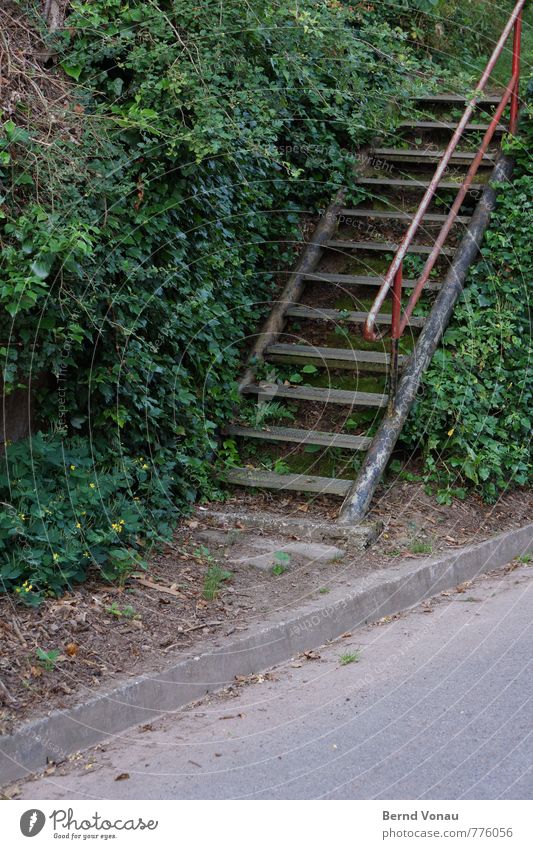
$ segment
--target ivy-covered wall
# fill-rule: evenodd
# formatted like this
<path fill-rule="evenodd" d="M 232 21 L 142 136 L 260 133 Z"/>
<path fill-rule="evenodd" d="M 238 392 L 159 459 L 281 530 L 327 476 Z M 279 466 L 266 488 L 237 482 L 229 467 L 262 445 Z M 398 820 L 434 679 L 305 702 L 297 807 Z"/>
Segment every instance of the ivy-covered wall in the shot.
<path fill-rule="evenodd" d="M 322 206 L 340 184 L 350 184 L 357 148 L 394 125 L 393 103 L 403 102 L 412 90 L 427 83 L 416 75 L 425 59 L 415 55 L 394 4 L 367 5 L 305 0 L 296 3 L 217 1 L 74 0 L 64 26 L 50 46 L 57 64 L 46 73 L 71 82 L 60 98 L 46 90 L 37 104 L 30 85 L 25 99 L 4 115 L 0 147 L 2 206 L 1 354 L 7 392 L 35 381 L 35 415 L 42 434 L 7 447 L 0 479 L 0 497 L 7 505 L 0 519 L 1 580 L 29 603 L 85 577 L 91 565 L 118 577 L 130 568 L 150 541 L 169 535 L 174 519 L 198 493 L 212 493 L 209 457 L 216 428 L 230 413 L 246 337 L 255 331 L 272 295 L 275 268 L 290 269 L 302 210 Z M 39 3 L 16 3 L 37 27 Z M 47 108 L 54 120 L 37 120 Z"/>
<path fill-rule="evenodd" d="M 464 15 L 480 3 L 385 1 L 375 4 L 327 0 L 280 4 L 271 0 L 201 0 L 72 0 L 64 26 L 49 41 L 46 64 L 30 39 L 23 54 L 30 59 L 1 105 L 0 158 L 1 218 L 0 353 L 7 395 L 32 388 L 36 432 L 31 439 L 7 444 L 0 472 L 0 589 L 15 591 L 26 604 L 38 604 L 45 593 L 58 593 L 96 568 L 109 578 L 120 578 L 144 558 L 151 544 L 170 535 L 174 521 L 196 495 L 213 495 L 209 458 L 217 428 L 227 417 L 235 400 L 242 353 L 266 309 L 279 279 L 293 265 L 304 210 L 321 208 L 340 184 L 350 186 L 358 148 L 394 129 L 396 106 L 443 74 L 453 48 L 467 44 Z M 412 434 L 418 445 L 425 440 L 428 469 L 437 453 L 433 442 L 453 428 L 455 440 L 470 439 L 453 406 L 443 409 L 442 390 L 428 377 L 431 430 Z M 6 39 L 27 38 L 42 25 L 38 0 L 9 0 Z M 469 29 L 474 44 L 491 33 L 484 17 Z M 495 471 L 486 476 L 475 465 L 477 480 L 500 486 Z M 483 285 L 481 269 L 474 283 L 472 309 Z M 446 381 L 457 373 L 453 354 L 449 353 L 451 372 L 445 362 Z M 492 373 L 493 351 L 485 358 L 487 381 Z M 13 29 L 17 16 L 25 15 L 20 33 Z M 513 391 L 506 387 L 500 403 L 508 404 Z"/>
<path fill-rule="evenodd" d="M 456 307 L 443 341 L 424 377 L 422 397 L 414 406 L 402 439 L 404 444 L 421 452 L 425 479 L 437 489 L 437 497 L 446 504 L 454 497 L 464 498 L 471 488 L 491 502 L 507 489 L 531 484 L 531 436 L 533 425 L 533 368 L 531 289 L 533 277 L 533 250 L 531 240 L 533 224 L 533 179 L 530 154 L 533 137 L 533 119 L 524 105 L 520 136 L 506 146 L 516 162 L 512 183 L 499 193 L 497 206 L 482 244 L 480 261 L 470 268 L 461 300 Z"/>

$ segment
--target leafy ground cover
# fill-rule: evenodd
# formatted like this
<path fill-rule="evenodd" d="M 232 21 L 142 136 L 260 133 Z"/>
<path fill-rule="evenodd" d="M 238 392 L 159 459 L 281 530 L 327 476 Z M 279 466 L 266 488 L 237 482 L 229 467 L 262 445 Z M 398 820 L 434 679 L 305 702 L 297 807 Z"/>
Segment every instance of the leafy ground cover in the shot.
<path fill-rule="evenodd" d="M 0 478 L 0 497 L 6 506 L 0 529 L 1 585 L 32 605 L 96 570 L 111 579 L 138 565 L 151 542 L 168 538 L 176 519 L 198 495 L 215 495 L 210 475 L 216 428 L 228 417 L 235 401 L 241 353 L 272 297 L 276 271 L 290 268 L 301 237 L 302 210 L 321 208 L 338 186 L 350 182 L 358 147 L 393 127 L 396 119 L 390 106 L 426 84 L 416 73 L 430 60 L 417 56 L 393 3 L 375 8 L 304 0 L 293 7 L 268 0 L 215 2 L 90 0 L 70 2 L 64 25 L 44 44 L 28 39 L 28 64 L 23 67 L 16 43 L 20 33 L 40 27 L 39 3 L 20 0 L 6 6 L 9 61 L 21 71 L 3 106 L 0 146 L 2 238 L 1 351 L 5 394 L 23 393 L 33 383 L 34 437 L 6 447 Z M 45 88 L 44 78 L 58 81 L 53 91 Z"/>
<path fill-rule="evenodd" d="M 15 73 L 3 99 L 0 131 L 1 307 L 0 352 L 6 398 L 31 392 L 35 434 L 29 439 L 6 445 L 0 472 L 0 497 L 5 507 L 0 523 L 0 585 L 31 606 L 92 575 L 123 583 L 128 572 L 143 565 L 151 545 L 169 538 L 177 519 L 197 496 L 216 496 L 210 475 L 216 430 L 232 412 L 242 353 L 302 241 L 302 212 L 321 208 L 338 186 L 351 183 L 358 148 L 395 129 L 395 104 L 404 104 L 411 93 L 433 85 L 463 31 L 468 4 L 417 4 L 384 2 L 377 5 L 303 0 L 293 6 L 265 0 L 217 2 L 74 0 L 62 27 L 39 44 L 40 6 L 35 0 L 12 0 L 2 11 L 5 21 L 2 59 Z M 433 424 L 436 434 L 458 416 L 446 409 Z M 475 39 L 490 41 L 490 29 L 477 26 Z M 477 471 L 477 479 L 499 484 L 495 475 Z M 436 451 L 428 444 L 428 465 Z"/>

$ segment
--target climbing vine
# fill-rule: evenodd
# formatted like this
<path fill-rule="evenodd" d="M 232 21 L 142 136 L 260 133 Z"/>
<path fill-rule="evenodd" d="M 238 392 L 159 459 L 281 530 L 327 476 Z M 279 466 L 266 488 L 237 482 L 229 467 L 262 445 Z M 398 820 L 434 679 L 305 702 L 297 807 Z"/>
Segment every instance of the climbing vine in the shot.
<path fill-rule="evenodd" d="M 456 308 L 443 342 L 424 377 L 424 394 L 413 409 L 404 439 L 423 451 L 424 474 L 429 483 L 436 485 L 441 502 L 449 502 L 454 495 L 464 499 L 469 488 L 473 488 L 490 502 L 511 486 L 526 485 L 531 479 L 531 459 L 530 444 L 532 427 L 533 387 L 531 372 L 533 364 L 530 287 L 533 271 L 533 252 L 530 235 L 533 222 L 533 180 L 528 152 L 533 140 L 533 122 L 531 114 L 524 114 L 519 137 L 507 147 L 517 161 L 511 184 L 500 192 L 497 207 L 483 241 L 480 260 L 470 269 L 461 300 Z"/>
<path fill-rule="evenodd" d="M 74 0 L 63 28 L 45 39 L 53 64 L 48 77 L 61 81 L 62 93 L 30 104 L 32 85 L 22 101 L 15 96 L 2 116 L 0 143 L 2 239 L 1 354 L 6 395 L 33 390 L 33 438 L 6 445 L 0 477 L 0 497 L 6 507 L 0 526 L 0 584 L 32 604 L 97 570 L 112 579 L 140 562 L 151 541 L 167 538 L 178 515 L 198 496 L 213 494 L 209 457 L 217 428 L 231 412 L 243 346 L 272 298 L 276 269 L 291 266 L 303 210 L 321 207 L 339 185 L 351 182 L 358 147 L 395 125 L 390 105 L 426 83 L 413 73 L 421 68 L 405 32 L 394 23 L 393 4 L 383 3 L 383 10 L 338 2 L 280 4 L 265 0 L 221 2 Z M 28 15 L 27 25 L 40 23 L 37 2 L 10 4 Z"/>

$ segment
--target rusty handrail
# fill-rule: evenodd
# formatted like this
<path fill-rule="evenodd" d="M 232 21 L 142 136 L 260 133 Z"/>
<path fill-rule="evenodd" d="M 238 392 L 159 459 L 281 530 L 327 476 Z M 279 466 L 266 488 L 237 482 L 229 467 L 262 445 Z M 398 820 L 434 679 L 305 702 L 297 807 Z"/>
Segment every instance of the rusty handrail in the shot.
<path fill-rule="evenodd" d="M 394 399 L 398 366 L 398 344 L 421 293 L 438 258 L 442 247 L 447 237 L 508 102 L 511 101 L 509 132 L 515 134 L 518 116 L 518 92 L 520 73 L 520 52 L 522 13 L 526 0 L 518 0 L 478 83 L 475 95 L 469 100 L 462 117 L 440 161 L 408 229 L 394 257 L 368 315 L 364 330 L 364 336 L 369 341 L 375 341 L 380 338 L 375 328 L 377 316 L 389 291 L 393 286 L 391 337 L 392 341 L 390 401 Z M 478 151 L 462 183 L 455 201 L 441 230 L 410 298 L 402 319 L 401 305 L 403 261 L 455 150 L 460 140 L 513 28 L 514 29 L 512 75 L 496 111 L 491 121 Z"/>

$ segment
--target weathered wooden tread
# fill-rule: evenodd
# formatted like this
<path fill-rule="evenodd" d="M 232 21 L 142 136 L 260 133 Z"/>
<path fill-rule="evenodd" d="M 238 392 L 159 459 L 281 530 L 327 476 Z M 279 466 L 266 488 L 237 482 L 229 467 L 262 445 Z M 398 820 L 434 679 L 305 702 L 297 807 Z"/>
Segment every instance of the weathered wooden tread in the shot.
<path fill-rule="evenodd" d="M 304 492 L 312 492 L 327 495 L 334 495 L 345 497 L 353 484 L 352 480 L 339 479 L 299 474 L 290 474 L 282 475 L 267 471 L 257 469 L 237 468 L 224 471 L 224 479 L 227 483 L 245 486 L 278 490 L 292 490 Z"/>
<path fill-rule="evenodd" d="M 367 178 L 359 177 L 355 183 L 362 185 L 372 185 L 389 187 L 410 188 L 427 188 L 430 184 L 429 180 L 400 179 L 382 178 Z M 441 181 L 437 188 L 440 189 L 454 189 L 458 190 L 462 187 L 460 182 L 446 181 Z M 469 191 L 478 190 L 485 188 L 486 184 L 482 183 L 472 183 L 469 188 Z"/>
<path fill-rule="evenodd" d="M 396 252 L 400 244 L 387 242 L 359 242 L 348 240 L 331 239 L 325 243 L 328 248 L 340 248 L 352 250 Z M 426 245 L 411 244 L 408 248 L 408 253 L 412 253 L 428 255 L 432 252 L 434 246 Z M 448 246 L 440 249 L 440 255 L 451 256 L 455 255 L 455 248 Z"/>
<path fill-rule="evenodd" d="M 466 105 L 469 101 L 471 99 L 466 96 L 449 93 L 431 93 L 429 94 L 416 96 L 411 99 L 421 102 L 427 102 L 460 103 Z M 500 103 L 504 92 L 500 95 L 481 95 L 478 100 L 478 104 L 488 104 L 492 105 Z"/>
<path fill-rule="evenodd" d="M 458 122 L 434 121 L 426 121 L 406 120 L 399 123 L 399 128 L 405 129 L 422 130 L 450 130 L 454 131 L 458 126 Z M 489 129 L 489 124 L 475 123 L 470 123 L 465 127 L 465 131 L 475 131 L 484 133 Z M 504 125 L 500 124 L 495 128 L 495 132 L 507 132 L 507 129 Z"/>
<path fill-rule="evenodd" d="M 379 219 L 409 221 L 413 220 L 415 213 L 411 213 L 398 211 L 376 210 L 369 208 L 348 208 L 341 209 L 339 215 L 346 217 L 369 217 Z M 443 223 L 447 220 L 448 215 L 440 213 L 427 213 L 423 216 L 422 223 Z M 469 223 L 471 216 L 457 216 L 454 223 Z"/>
<path fill-rule="evenodd" d="M 284 442 L 329 447 L 335 447 L 357 451 L 366 449 L 372 441 L 370 437 L 353 435 L 341 433 L 316 431 L 293 428 L 273 427 L 255 428 L 237 425 L 229 425 L 223 430 L 227 435 L 278 442 Z"/>
<path fill-rule="evenodd" d="M 390 363 L 390 355 L 384 352 L 363 350 L 352 348 L 339 348 L 319 347 L 311 345 L 275 343 L 267 347 L 265 354 L 269 360 L 288 362 L 300 361 L 325 367 L 336 368 L 358 368 L 358 366 L 370 366 L 381 367 L 380 371 Z M 399 364 L 405 362 L 406 356 L 399 356 Z"/>
<path fill-rule="evenodd" d="M 340 390 L 327 387 L 291 386 L 262 382 L 245 385 L 242 389 L 243 394 L 255 394 L 270 398 L 285 398 L 295 400 L 311 401 L 359 407 L 382 407 L 386 406 L 388 398 L 387 394 L 361 392 L 348 390 Z"/>
<path fill-rule="evenodd" d="M 400 161 L 409 160 L 413 162 L 436 162 L 441 160 L 445 154 L 445 150 L 421 150 L 417 148 L 377 148 L 372 151 L 372 155 L 376 157 L 387 159 L 391 161 Z M 462 162 L 472 162 L 478 152 L 464 151 L 456 151 L 452 155 L 450 162 L 452 165 Z M 496 154 L 485 153 L 479 165 L 491 166 L 495 164 L 496 158 Z"/>
<path fill-rule="evenodd" d="M 285 313 L 287 317 L 303 319 L 318 320 L 329 320 L 337 322 L 365 323 L 368 316 L 368 312 L 351 311 L 299 305 L 294 305 L 287 308 Z M 389 325 L 393 322 L 391 314 L 382 313 L 377 315 L 376 324 Z M 411 316 L 409 323 L 409 327 L 422 327 L 425 322 L 425 318 L 418 316 Z"/>
<path fill-rule="evenodd" d="M 308 281 L 337 283 L 342 285 L 367 286 L 381 286 L 384 278 L 379 276 L 352 275 L 336 273 L 315 272 L 304 275 L 304 280 Z M 431 280 L 426 284 L 425 289 L 432 291 L 441 288 L 443 284 L 441 280 Z M 416 279 L 407 278 L 402 281 L 402 288 L 413 288 L 416 284 Z"/>

